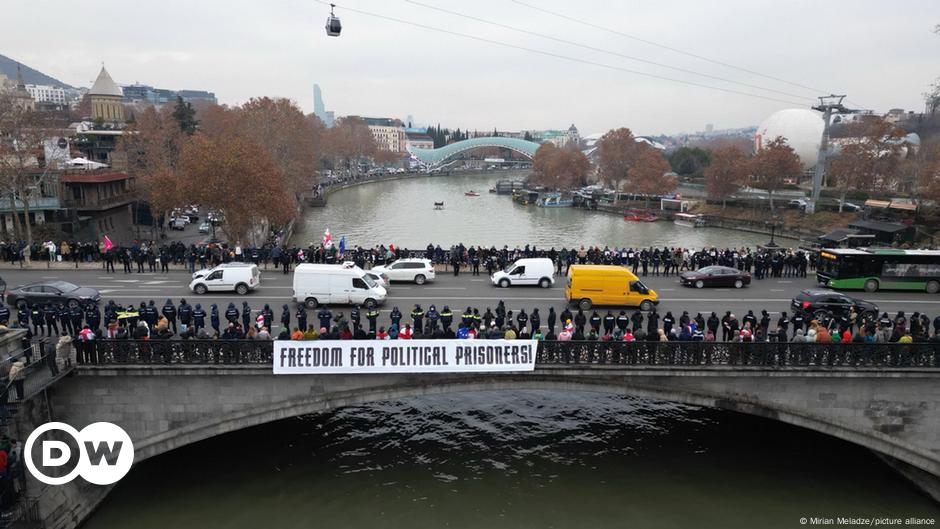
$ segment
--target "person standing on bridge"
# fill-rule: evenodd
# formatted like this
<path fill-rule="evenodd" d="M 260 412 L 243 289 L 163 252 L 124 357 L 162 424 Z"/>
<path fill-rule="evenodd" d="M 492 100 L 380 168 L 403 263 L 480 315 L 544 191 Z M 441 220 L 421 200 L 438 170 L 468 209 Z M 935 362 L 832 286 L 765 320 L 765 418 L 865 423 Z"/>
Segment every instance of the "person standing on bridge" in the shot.
<path fill-rule="evenodd" d="M 178 333 L 177 324 L 177 312 L 176 308 L 171 299 L 167 298 L 163 307 L 161 311 L 162 315 L 168 320 L 168 324 L 172 326 L 174 334 Z"/>
<path fill-rule="evenodd" d="M 656 309 L 653 308 L 647 319 L 646 332 L 647 336 L 655 336 L 659 327 L 659 323 L 660 317 Z"/>
<path fill-rule="evenodd" d="M 45 335 L 44 328 L 44 309 L 38 304 L 30 306 L 30 312 L 33 329 L 34 336 Z"/>
<path fill-rule="evenodd" d="M 420 305 L 421 304 L 415 304 L 415 306 L 411 313 L 411 316 L 413 320 L 413 333 L 422 334 L 423 330 L 423 324 L 424 312 Z"/>
<path fill-rule="evenodd" d="M 453 274 L 455 277 L 459 276 L 459 272 L 461 261 L 460 257 L 455 249 L 452 253 L 451 263 L 453 270 Z"/>
<path fill-rule="evenodd" d="M 616 322 L 616 317 L 612 313 L 609 308 L 603 319 L 603 323 L 604 333 L 605 336 L 610 336 L 614 329 Z"/>
<path fill-rule="evenodd" d="M 269 332 L 272 332 L 273 326 L 273 312 L 269 305 L 270 304 L 265 304 L 259 315 L 261 316 L 264 328 L 266 326 Z M 329 328 L 329 324 L 327 324 L 327 328 Z"/>
<path fill-rule="evenodd" d="M 595 308 L 589 320 L 591 329 L 596 335 L 599 331 L 602 319 Z"/>
<path fill-rule="evenodd" d="M 205 326 L 205 322 L 206 312 L 202 309 L 201 304 L 197 303 L 192 311 L 192 317 L 194 329 L 197 335 L 201 328 L 202 330 Z M 182 313 L 182 307 L 181 310 Z"/>
<path fill-rule="evenodd" d="M 91 329 L 97 333 L 100 332 L 101 314 L 96 303 L 90 301 L 86 303 L 84 311 L 84 319 Z"/>
<path fill-rule="evenodd" d="M 394 338 L 392 335 L 397 332 L 398 329 L 400 329 L 401 323 L 400 323 L 403 316 L 397 306 L 392 309 L 389 317 L 390 317 L 391 324 L 395 326 L 394 330 L 390 325 L 388 330 L 390 337 Z M 395 331 L 393 334 L 393 330 Z"/>
<path fill-rule="evenodd" d="M 69 309 L 64 304 L 60 302 L 58 305 L 57 312 L 56 312 L 58 320 L 62 330 L 70 333 L 71 334 L 75 334 L 79 330 L 74 330 L 74 333 L 71 327 L 71 322 Z"/>
<path fill-rule="evenodd" d="M 369 325 L 369 335 L 371 336 L 376 334 L 377 320 L 379 316 L 379 309 L 375 306 L 371 306 L 373 307 L 367 309 L 367 311 L 365 315 Z"/>
<path fill-rule="evenodd" d="M 640 310 L 636 310 L 631 317 L 632 329 L 634 334 L 643 327 L 643 323 L 644 319 L 642 312 Z"/>
<path fill-rule="evenodd" d="M 452 324 L 453 320 L 453 313 L 447 304 L 445 305 L 440 313 L 440 319 L 442 327 L 445 333 L 449 330 Z"/>
<path fill-rule="evenodd" d="M 212 303 L 210 307 L 210 326 L 214 331 L 216 336 L 221 336 L 221 329 L 220 314 L 216 303 Z"/>
<path fill-rule="evenodd" d="M 329 329 L 330 327 L 333 315 L 327 306 L 322 306 L 317 315 L 319 322 L 320 327 L 323 328 Z"/>
<path fill-rule="evenodd" d="M 282 312 L 280 320 L 282 328 L 290 333 L 290 312 L 288 304 L 282 304 Z"/>
<path fill-rule="evenodd" d="M 541 322 L 541 316 L 537 307 L 535 307 L 529 317 L 529 320 L 532 331 L 533 336 L 538 332 L 540 332 Z"/>
<path fill-rule="evenodd" d="M 428 321 L 428 331 L 432 333 L 437 330 L 438 326 L 438 322 L 440 318 L 440 315 L 436 308 L 435 304 L 431 304 L 426 314 Z"/>
<path fill-rule="evenodd" d="M 360 308 L 358 305 L 354 305 L 351 310 L 350 315 L 350 319 L 352 322 L 354 327 L 359 326 L 361 321 Z"/>
<path fill-rule="evenodd" d="M 497 306 L 495 310 L 495 320 L 496 326 L 501 329 L 505 323 L 506 312 L 505 305 L 503 300 L 499 300 Z"/>
<path fill-rule="evenodd" d="M 17 309 L 17 313 L 18 325 L 20 328 L 27 329 L 29 328 L 30 318 L 30 311 L 27 303 L 23 302 L 25 303 L 21 303 Z M 33 334 L 36 335 L 35 331 Z"/>
<path fill-rule="evenodd" d="M 243 301 L 242 306 L 241 316 L 243 327 L 246 331 L 252 327 L 251 323 L 252 319 L 251 315 L 252 313 L 251 309 L 247 301 Z M 301 330 L 306 331 L 306 329 L 304 328 Z M 303 307 L 303 305 L 300 306 Z"/>
<path fill-rule="evenodd" d="M 181 324 L 186 326 L 187 328 L 191 326 L 194 311 L 192 306 L 189 305 L 184 298 L 181 298 L 179 307 L 178 314 Z"/>
<path fill-rule="evenodd" d="M 307 313 L 305 308 L 303 304 L 299 304 L 295 313 L 295 317 L 297 321 L 297 327 L 301 333 L 305 333 L 308 329 L 307 318 Z"/>
<path fill-rule="evenodd" d="M 555 337 L 555 328 L 557 316 L 555 310 L 553 306 L 550 306 L 546 321 L 548 329 L 547 336 Z"/>
<path fill-rule="evenodd" d="M 239 313 L 233 302 L 230 302 L 225 312 L 225 317 L 228 323 L 237 325 L 239 321 Z"/>
<path fill-rule="evenodd" d="M 516 320 L 518 323 L 518 328 L 519 332 L 524 332 L 528 323 L 528 316 L 524 309 L 520 309 L 518 315 L 516 316 Z"/>

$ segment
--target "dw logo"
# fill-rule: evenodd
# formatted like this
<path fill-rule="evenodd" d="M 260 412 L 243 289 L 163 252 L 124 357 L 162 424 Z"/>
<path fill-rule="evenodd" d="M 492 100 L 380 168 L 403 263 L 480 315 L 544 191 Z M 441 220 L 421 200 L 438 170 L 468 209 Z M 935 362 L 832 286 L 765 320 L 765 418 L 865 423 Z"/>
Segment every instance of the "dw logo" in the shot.
<path fill-rule="evenodd" d="M 79 475 L 88 482 L 99 485 L 108 485 L 117 482 L 130 470 L 134 459 L 134 450 L 132 442 L 127 433 L 117 425 L 106 422 L 98 422 L 88 425 L 80 431 L 62 422 L 51 422 L 44 424 L 32 432 L 27 439 L 24 448 L 24 457 L 27 468 L 34 477 L 45 484 L 54 485 L 61 485 L 69 482 Z M 33 461 L 33 446 L 40 436 L 54 430 L 59 430 L 71 436 L 78 448 L 78 462 L 72 470 L 61 476 L 50 476 L 42 472 Z M 72 449 L 67 442 L 53 439 L 45 439 L 40 442 L 41 456 L 40 465 L 45 468 L 54 468 L 66 466 L 72 458 Z"/>

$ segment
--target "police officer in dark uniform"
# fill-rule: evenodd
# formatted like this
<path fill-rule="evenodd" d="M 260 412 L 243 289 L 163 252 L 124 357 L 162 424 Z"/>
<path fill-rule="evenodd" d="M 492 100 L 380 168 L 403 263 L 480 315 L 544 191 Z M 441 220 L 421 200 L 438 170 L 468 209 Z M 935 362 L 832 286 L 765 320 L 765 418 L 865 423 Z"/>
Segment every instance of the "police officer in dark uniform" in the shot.
<path fill-rule="evenodd" d="M 472 323 L 475 324 L 477 329 L 481 328 L 482 317 L 479 312 L 480 311 L 476 308 L 473 309 L 472 319 Z"/>
<path fill-rule="evenodd" d="M 518 330 L 520 333 L 525 331 L 528 321 L 528 316 L 524 309 L 520 309 L 516 317 L 516 321 L 518 322 Z"/>
<path fill-rule="evenodd" d="M 210 309 L 210 327 L 214 330 L 216 334 L 221 334 L 220 314 L 216 303 L 212 303 Z"/>
<path fill-rule="evenodd" d="M 574 326 L 576 331 L 583 334 L 584 330 L 587 320 L 586 316 L 581 308 L 579 308 L 577 313 L 574 315 L 573 320 Z"/>
<path fill-rule="evenodd" d="M 440 315 L 435 306 L 436 305 L 431 304 L 426 314 L 428 321 L 428 330 L 433 333 L 437 328 Z"/>
<path fill-rule="evenodd" d="M 71 327 L 74 331 L 74 334 L 76 334 L 82 329 L 84 316 L 82 308 L 79 304 L 77 304 L 69 309 L 69 318 Z"/>
<path fill-rule="evenodd" d="M 0 300 L 0 324 L 9 325 L 10 315 L 11 315 L 10 311 L 8 307 L 2 303 L 2 300 Z"/>
<path fill-rule="evenodd" d="M 656 336 L 658 332 L 660 316 L 655 307 L 648 316 L 647 319 L 647 333 L 648 337 Z"/>
<path fill-rule="evenodd" d="M 205 327 L 205 322 L 206 312 L 202 309 L 201 304 L 197 303 L 192 311 L 192 318 L 194 330 L 196 332 Z M 180 312 L 182 313 L 183 309 L 181 304 Z"/>
<path fill-rule="evenodd" d="M 238 310 L 235 306 L 234 303 L 230 302 L 225 312 L 225 317 L 228 322 L 237 325 L 239 322 L 239 317 L 240 315 Z"/>
<path fill-rule="evenodd" d="M 98 333 L 101 323 L 101 314 L 96 303 L 90 302 L 86 304 L 84 312 L 84 320 L 92 331 Z"/>
<path fill-rule="evenodd" d="M 353 324 L 353 328 L 360 326 L 361 318 L 360 311 L 360 307 L 356 304 L 351 310 L 350 315 L 350 319 Z"/>
<path fill-rule="evenodd" d="M 290 331 L 290 312 L 288 304 L 283 304 L 282 308 L 282 312 L 280 320 L 281 325 L 284 330 Z"/>
<path fill-rule="evenodd" d="M 489 329 L 492 324 L 495 317 L 488 306 L 482 316 L 483 329 Z"/>
<path fill-rule="evenodd" d="M 192 324 L 192 320 L 194 313 L 193 307 L 187 303 L 185 299 L 181 299 L 178 311 L 178 314 L 180 322 L 188 327 Z"/>
<path fill-rule="evenodd" d="M 643 316 L 642 311 L 636 310 L 631 317 L 632 328 L 632 332 L 635 333 L 642 328 L 643 320 Z"/>
<path fill-rule="evenodd" d="M 797 330 L 803 329 L 805 320 L 803 314 L 799 311 L 795 311 L 795 312 L 790 322 L 793 326 L 793 335 L 795 336 Z"/>
<path fill-rule="evenodd" d="M 449 307 L 445 305 L 440 313 L 440 320 L 442 327 L 445 331 L 447 329 L 451 326 L 453 319 L 453 313 Z"/>
<path fill-rule="evenodd" d="M 549 312 L 547 316 L 547 326 L 549 330 L 549 333 L 554 335 L 554 331 L 557 317 L 555 312 L 554 307 L 549 307 Z"/>
<path fill-rule="evenodd" d="M 165 303 L 162 309 L 162 315 L 167 319 L 168 323 L 172 326 L 174 334 L 178 332 L 177 327 L 177 311 L 175 306 L 172 301 L 168 298 Z"/>
<path fill-rule="evenodd" d="M 243 301 L 241 315 L 243 325 L 243 329 L 247 332 L 248 329 L 251 328 L 252 320 L 252 316 L 250 307 L 247 301 Z M 300 306 L 303 307 L 303 305 Z"/>
<path fill-rule="evenodd" d="M 506 311 L 504 302 L 500 299 L 495 310 L 495 323 L 498 328 L 502 328 L 505 322 Z"/>
<path fill-rule="evenodd" d="M 778 332 L 782 333 L 785 337 L 789 326 L 791 322 L 786 311 L 783 311 L 777 323 L 778 328 Z M 796 327 L 796 316 L 794 316 L 794 330 Z M 803 319 L 800 315 L 800 326 L 802 329 L 802 323 Z M 795 329 L 793 334 L 795 335 Z"/>
<path fill-rule="evenodd" d="M 533 334 L 540 329 L 541 325 L 541 317 L 538 308 L 533 308 L 533 310 L 529 317 L 530 324 Z"/>
<path fill-rule="evenodd" d="M 397 328 L 401 328 L 400 322 L 403 316 L 396 305 L 392 310 L 390 314 L 390 320 Z"/>
<path fill-rule="evenodd" d="M 615 327 L 616 322 L 616 318 L 609 309 L 603 318 L 603 327 L 605 335 L 610 335 Z"/>
<path fill-rule="evenodd" d="M 472 308 L 468 306 L 464 312 L 461 317 L 461 321 L 465 328 L 466 326 L 468 329 L 473 320 Z M 506 322 L 510 324 L 512 322 Z"/>
<path fill-rule="evenodd" d="M 480 276 L 480 259 L 478 255 L 474 253 L 470 260 L 472 268 L 472 276 Z"/>
<path fill-rule="evenodd" d="M 413 320 L 413 328 L 414 334 L 421 334 L 423 331 L 423 322 L 424 312 L 421 308 L 419 304 L 416 304 L 415 307 L 411 313 L 411 316 Z"/>
<path fill-rule="evenodd" d="M 28 329 L 30 321 L 30 311 L 28 305 L 24 302 L 19 305 L 17 311 L 18 323 L 20 328 Z M 36 335 L 35 331 L 33 334 Z"/>
<path fill-rule="evenodd" d="M 325 329 L 329 331 L 331 326 L 332 314 L 328 307 L 324 306 L 317 312 L 317 317 L 319 321 L 319 325 L 321 329 Z"/>
<path fill-rule="evenodd" d="M 600 332 L 599 331 L 602 319 L 595 309 L 589 319 L 592 330 L 596 333 Z"/>
<path fill-rule="evenodd" d="M 33 328 L 33 334 L 38 336 L 44 332 L 44 309 L 39 305 L 37 304 L 30 307 L 30 312 Z"/>
<path fill-rule="evenodd" d="M 630 321 L 629 317 L 626 315 L 625 310 L 621 309 L 616 319 L 616 324 L 621 333 L 625 332 L 629 325 Z"/>
<path fill-rule="evenodd" d="M 56 313 L 57 318 L 63 332 L 66 332 L 70 334 L 75 334 L 71 328 L 71 323 L 69 310 L 63 303 L 59 303 Z"/>
<path fill-rule="evenodd" d="M 368 309 L 365 315 L 369 325 L 369 333 L 374 335 L 377 331 L 377 320 L 379 313 L 378 308 L 374 306 Z"/>
<path fill-rule="evenodd" d="M 297 321 L 298 329 L 302 332 L 306 332 L 308 328 L 307 319 L 307 313 L 305 308 L 303 304 L 299 304 L 295 313 L 295 318 Z"/>

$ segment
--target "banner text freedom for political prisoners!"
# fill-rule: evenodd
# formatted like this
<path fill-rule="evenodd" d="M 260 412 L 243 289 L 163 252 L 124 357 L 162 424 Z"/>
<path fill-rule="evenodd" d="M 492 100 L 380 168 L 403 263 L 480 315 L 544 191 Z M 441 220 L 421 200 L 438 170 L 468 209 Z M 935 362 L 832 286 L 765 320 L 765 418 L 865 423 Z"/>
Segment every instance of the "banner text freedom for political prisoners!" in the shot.
<path fill-rule="evenodd" d="M 283 341 L 274 341 L 274 374 L 382 373 L 465 372 L 534 371 L 538 340 L 375 340 Z"/>

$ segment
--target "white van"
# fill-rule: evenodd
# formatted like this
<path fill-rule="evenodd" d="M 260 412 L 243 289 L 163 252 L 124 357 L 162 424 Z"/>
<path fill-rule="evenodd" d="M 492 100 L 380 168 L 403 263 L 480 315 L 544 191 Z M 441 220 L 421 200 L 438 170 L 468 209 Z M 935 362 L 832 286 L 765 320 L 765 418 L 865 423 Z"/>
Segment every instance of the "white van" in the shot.
<path fill-rule="evenodd" d="M 550 258 L 522 258 L 509 265 L 505 270 L 495 272 L 491 277 L 492 284 L 505 288 L 515 285 L 537 285 L 543 288 L 550 288 L 554 282 L 554 264 Z"/>
<path fill-rule="evenodd" d="M 359 267 L 348 264 L 300 264 L 294 269 L 293 282 L 293 298 L 297 303 L 302 303 L 309 309 L 314 309 L 323 304 L 346 304 L 363 305 L 370 308 L 384 303 L 387 297 L 387 290 L 378 284 Z"/>
<path fill-rule="evenodd" d="M 202 295 L 210 291 L 233 291 L 240 295 L 245 295 L 250 291 L 260 286 L 260 271 L 256 265 L 252 263 L 233 262 L 221 264 L 213 268 L 195 272 L 189 287 L 194 293 Z"/>

